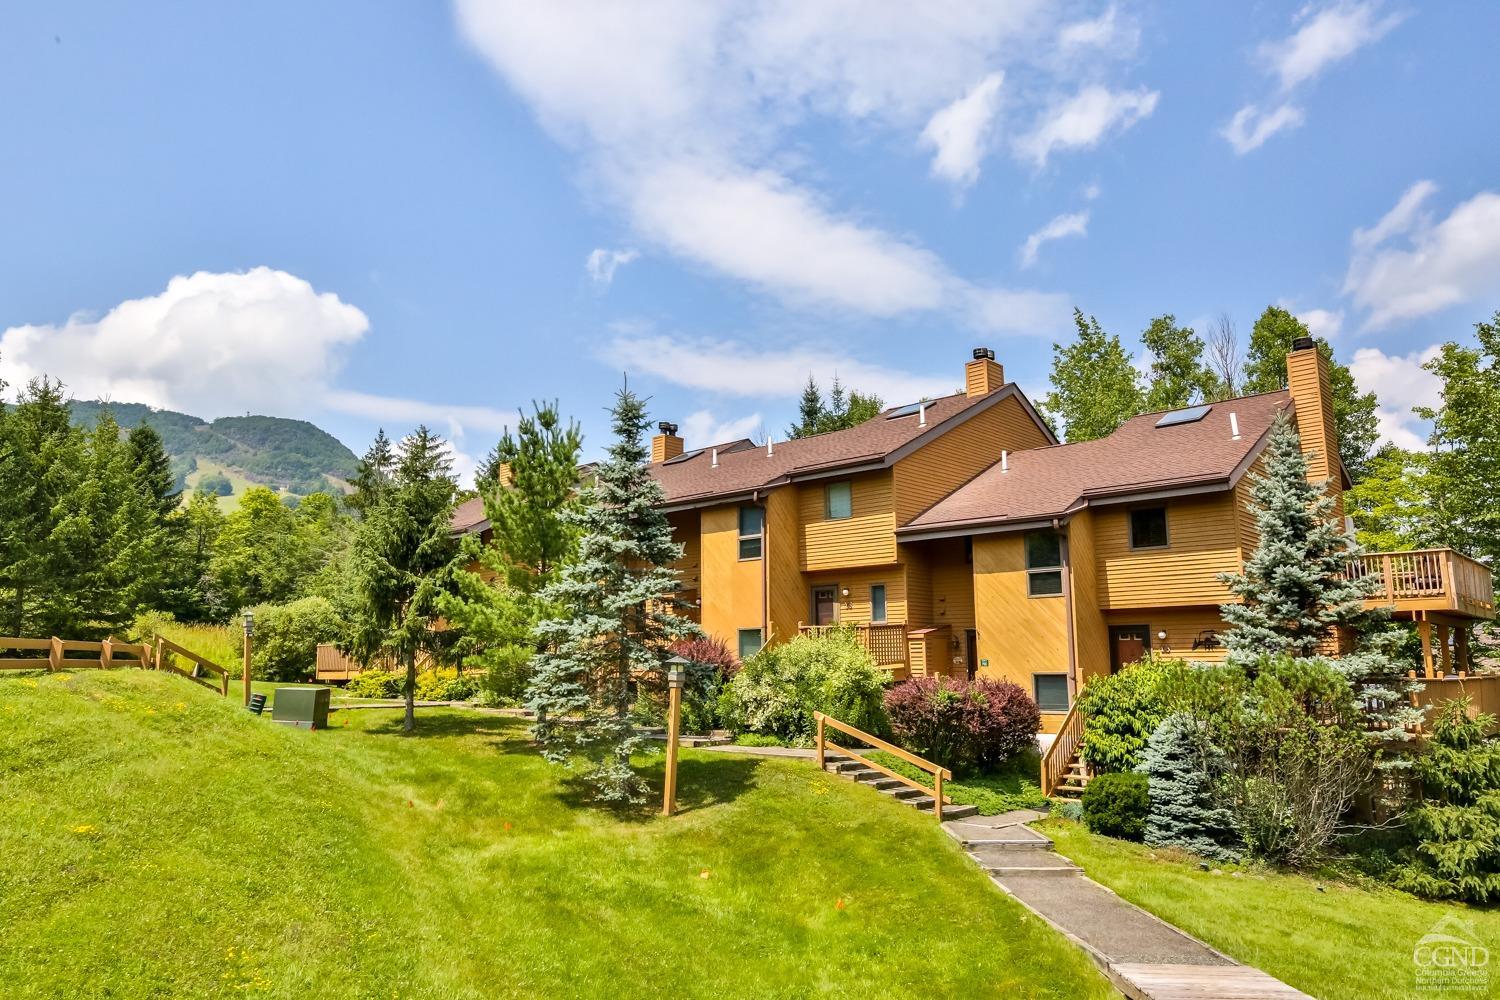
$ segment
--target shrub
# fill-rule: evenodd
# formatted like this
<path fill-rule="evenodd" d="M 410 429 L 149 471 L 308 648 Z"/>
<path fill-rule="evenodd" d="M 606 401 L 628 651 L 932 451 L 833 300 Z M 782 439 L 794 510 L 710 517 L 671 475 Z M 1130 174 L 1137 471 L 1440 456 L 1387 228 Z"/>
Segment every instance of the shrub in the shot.
<path fill-rule="evenodd" d="M 1415 761 L 1415 771 L 1422 782 L 1424 801 L 1409 813 L 1409 824 L 1418 842 L 1396 879 L 1399 886 L 1424 896 L 1484 903 L 1500 901 L 1500 740 L 1485 737 L 1496 723 L 1492 715 L 1469 718 L 1470 701 L 1466 699 L 1444 703 L 1437 711 L 1427 752 Z"/>
<path fill-rule="evenodd" d="M 1085 723 L 1081 746 L 1082 757 L 1096 773 L 1131 771 L 1138 766 L 1147 741 L 1168 713 L 1163 690 L 1170 677 L 1186 669 L 1181 661 L 1149 657 L 1112 675 L 1091 679 L 1079 696 L 1080 710 L 1084 713 Z"/>
<path fill-rule="evenodd" d="M 343 636 L 344 624 L 329 601 L 321 597 L 308 597 L 283 605 L 263 605 L 252 609 L 255 617 L 252 650 L 252 672 L 259 679 L 292 682 L 311 680 L 316 661 L 316 647 L 321 643 L 335 642 Z"/>
<path fill-rule="evenodd" d="M 1139 771 L 1148 777 L 1150 809 L 1145 831 L 1145 842 L 1150 845 L 1179 847 L 1216 860 L 1233 860 L 1238 853 L 1227 845 L 1233 838 L 1233 814 L 1221 801 L 1219 788 L 1224 769 L 1223 753 L 1208 740 L 1205 726 L 1184 713 L 1168 715 L 1150 739 Z"/>
<path fill-rule="evenodd" d="M 973 681 L 926 677 L 907 680 L 886 691 L 884 703 L 894 737 L 904 746 L 944 766 L 958 770 L 967 768 L 992 769 L 1032 746 L 1041 725 L 1038 706 L 1021 688 L 1009 682 L 986 679 Z"/>
<path fill-rule="evenodd" d="M 479 682 L 475 676 L 461 674 L 455 669 L 437 669 L 419 673 L 415 684 L 415 696 L 418 701 L 468 701 L 479 693 Z"/>
<path fill-rule="evenodd" d="M 404 675 L 376 668 L 365 670 L 348 681 L 343 691 L 350 697 L 384 699 L 391 699 L 401 697 L 403 693 Z"/>
<path fill-rule="evenodd" d="M 1082 813 L 1089 830 L 1095 833 L 1135 841 L 1142 840 L 1150 807 L 1148 780 L 1144 774 L 1117 772 L 1098 775 L 1089 782 L 1082 797 Z"/>
<path fill-rule="evenodd" d="M 836 630 L 822 636 L 801 635 L 781 645 L 769 647 L 749 658 L 723 689 L 716 708 L 723 723 L 734 731 L 776 736 L 791 743 L 809 743 L 814 730 L 813 712 L 821 711 L 851 725 L 879 735 L 887 729 L 882 699 L 885 676 L 850 630 Z"/>
<path fill-rule="evenodd" d="M 739 663 L 722 640 L 715 637 L 702 637 L 678 642 L 671 647 L 672 654 L 688 661 L 686 682 L 683 690 L 681 725 L 684 732 L 699 734 L 707 733 L 720 724 L 718 705 L 724 687 L 739 668 Z"/>

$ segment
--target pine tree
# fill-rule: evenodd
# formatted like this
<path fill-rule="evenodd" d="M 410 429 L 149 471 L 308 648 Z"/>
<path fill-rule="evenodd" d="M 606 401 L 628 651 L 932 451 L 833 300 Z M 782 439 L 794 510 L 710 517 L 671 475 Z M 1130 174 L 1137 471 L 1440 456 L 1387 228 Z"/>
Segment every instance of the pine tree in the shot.
<path fill-rule="evenodd" d="M 1426 896 L 1462 899 L 1477 903 L 1500 901 L 1500 741 L 1489 736 L 1496 724 L 1495 717 L 1485 714 L 1469 718 L 1470 701 L 1464 699 L 1445 703 L 1436 717 L 1427 751 L 1416 759 L 1415 771 L 1422 784 L 1424 802 L 1408 813 L 1408 823 L 1418 841 L 1412 861 L 1397 877 L 1400 887 Z"/>
<path fill-rule="evenodd" d="M 363 516 L 371 508 L 378 504 L 384 492 L 389 485 L 397 462 L 397 457 L 389 439 L 380 427 L 374 441 L 361 460 L 355 477 L 352 482 L 353 490 L 345 499 L 345 504 Z"/>
<path fill-rule="evenodd" d="M 1150 806 L 1144 842 L 1153 847 L 1179 847 L 1211 859 L 1233 861 L 1239 854 L 1230 846 L 1234 840 L 1234 819 L 1231 810 L 1219 800 L 1217 782 L 1225 767 L 1223 753 L 1210 742 L 1204 726 L 1184 713 L 1174 713 L 1163 720 L 1149 740 L 1138 771 L 1147 775 Z"/>
<path fill-rule="evenodd" d="M 803 389 L 799 405 L 799 421 L 789 428 L 787 434 L 790 439 L 798 439 L 816 434 L 824 418 L 825 408 L 821 392 L 813 376 L 809 374 L 807 384 Z"/>
<path fill-rule="evenodd" d="M 406 669 L 404 732 L 415 729 L 414 701 L 418 658 L 425 653 L 441 659 L 462 636 L 457 629 L 440 628 L 442 595 L 451 593 L 462 550 L 449 529 L 456 490 L 446 443 L 422 425 L 403 440 L 389 482 L 369 495 L 373 500 L 357 530 L 351 560 L 356 598 L 349 648 L 357 658 L 367 661 L 389 657 Z"/>
<path fill-rule="evenodd" d="M 639 801 L 643 782 L 630 766 L 631 755 L 645 746 L 630 719 L 633 679 L 638 671 L 661 671 L 672 642 L 702 634 L 695 624 L 680 613 L 678 576 L 672 566 L 683 555 L 664 514 L 656 508 L 665 494 L 649 471 L 643 438 L 648 424 L 643 402 L 626 388 L 621 390 L 611 414 L 615 440 L 567 520 L 579 531 L 578 556 L 543 593 L 543 598 L 563 609 L 563 616 L 540 623 L 537 640 L 547 651 L 538 656 L 535 675 L 528 690 L 528 703 L 539 716 L 535 732 L 549 760 L 582 766 L 583 776 L 602 801 Z"/>
<path fill-rule="evenodd" d="M 1067 442 L 1094 440 L 1108 435 L 1127 419 L 1142 411 L 1144 398 L 1139 375 L 1118 337 L 1105 332 L 1094 317 L 1086 317 L 1075 307 L 1074 320 L 1078 335 L 1072 345 L 1053 344 L 1052 390 L 1041 402 L 1049 418 L 1063 424 Z"/>
<path fill-rule="evenodd" d="M 1420 718 L 1405 697 L 1409 689 L 1393 656 L 1400 636 L 1387 626 L 1383 612 L 1364 607 L 1375 581 L 1350 574 L 1357 565 L 1361 549 L 1334 518 L 1334 502 L 1326 484 L 1308 481 L 1308 462 L 1291 421 L 1282 413 L 1271 430 L 1264 474 L 1252 474 L 1250 498 L 1259 538 L 1241 573 L 1220 573 L 1219 578 L 1241 602 L 1222 605 L 1219 612 L 1230 628 L 1223 638 L 1229 661 L 1253 671 L 1262 659 L 1269 656 L 1316 657 L 1325 646 L 1336 642 L 1340 631 L 1355 642 L 1335 664 L 1370 703 L 1372 715 L 1387 725 L 1383 731 L 1390 739 L 1405 739 L 1406 725 Z"/>

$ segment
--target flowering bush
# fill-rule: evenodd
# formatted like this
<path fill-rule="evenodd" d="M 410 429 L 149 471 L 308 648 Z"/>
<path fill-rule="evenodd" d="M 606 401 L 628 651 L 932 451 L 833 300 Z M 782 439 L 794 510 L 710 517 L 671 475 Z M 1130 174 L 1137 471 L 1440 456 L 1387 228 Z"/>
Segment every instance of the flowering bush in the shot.
<path fill-rule="evenodd" d="M 900 743 L 944 766 L 955 769 L 992 769 L 1031 746 L 1040 727 L 1040 712 L 1035 702 L 1018 686 L 1007 681 L 980 679 L 973 681 L 928 677 L 912 679 L 898 684 L 885 694 L 885 707 L 893 734 Z"/>
<path fill-rule="evenodd" d="M 814 728 L 813 713 L 818 710 L 865 731 L 880 734 L 887 728 L 882 702 L 885 676 L 851 631 L 837 630 L 822 636 L 803 635 L 750 657 L 725 687 L 719 701 L 719 715 L 726 725 L 736 731 L 774 736 L 791 743 L 808 743 Z"/>

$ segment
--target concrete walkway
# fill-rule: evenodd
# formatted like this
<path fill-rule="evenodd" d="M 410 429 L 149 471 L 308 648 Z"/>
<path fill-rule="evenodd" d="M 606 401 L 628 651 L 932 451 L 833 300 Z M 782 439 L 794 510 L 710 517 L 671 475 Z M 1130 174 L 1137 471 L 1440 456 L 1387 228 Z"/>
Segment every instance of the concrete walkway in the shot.
<path fill-rule="evenodd" d="M 1031 810 L 1019 810 L 995 816 L 977 816 L 943 823 L 944 830 L 959 841 L 998 886 L 1085 950 L 1126 996 L 1140 1000 L 1288 1000 L 1307 996 L 1259 970 L 1240 964 L 1087 878 L 1079 868 L 1053 851 L 1050 839 L 1026 825 L 1044 815 Z"/>

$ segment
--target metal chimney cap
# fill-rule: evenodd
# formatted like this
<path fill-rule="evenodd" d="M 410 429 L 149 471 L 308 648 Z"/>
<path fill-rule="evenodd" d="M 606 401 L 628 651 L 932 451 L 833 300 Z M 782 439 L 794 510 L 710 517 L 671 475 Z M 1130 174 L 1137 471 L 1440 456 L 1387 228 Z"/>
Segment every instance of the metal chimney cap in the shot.
<path fill-rule="evenodd" d="M 1316 345 L 1314 338 L 1310 336 L 1302 336 L 1294 339 L 1291 346 L 1293 351 L 1298 351 L 1314 349 Z"/>
<path fill-rule="evenodd" d="M 679 429 L 677 424 L 669 422 L 663 421 L 658 423 L 658 428 L 663 434 L 675 436 Z"/>
<path fill-rule="evenodd" d="M 972 356 L 974 360 L 995 360 L 995 353 L 991 348 L 985 347 L 975 347 L 972 352 Z"/>

